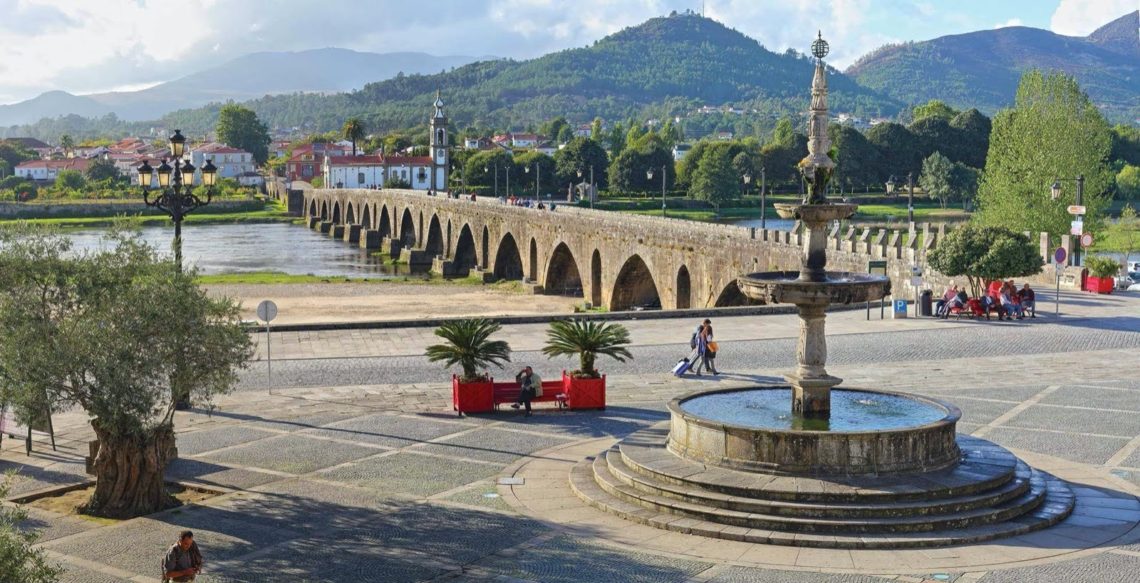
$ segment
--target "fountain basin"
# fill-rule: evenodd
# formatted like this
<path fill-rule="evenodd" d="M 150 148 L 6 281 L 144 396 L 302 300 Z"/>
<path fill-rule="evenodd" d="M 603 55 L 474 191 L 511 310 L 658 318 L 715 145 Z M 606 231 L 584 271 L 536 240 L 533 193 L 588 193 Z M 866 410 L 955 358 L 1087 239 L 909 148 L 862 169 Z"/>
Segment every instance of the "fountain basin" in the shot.
<path fill-rule="evenodd" d="M 790 271 L 778 271 L 749 274 L 738 278 L 738 286 L 745 295 L 754 300 L 764 303 L 788 303 L 800 305 L 844 304 L 877 300 L 890 294 L 891 284 L 889 278 L 879 275 L 845 272 L 826 272 L 826 281 L 804 281 L 800 279 L 800 272 Z"/>
<path fill-rule="evenodd" d="M 668 406 L 671 416 L 668 448 L 672 453 L 697 462 L 747 471 L 781 474 L 812 475 L 838 475 L 899 474 L 930 471 L 950 467 L 958 463 L 960 454 L 956 440 L 956 424 L 962 414 L 955 406 L 933 399 L 899 393 L 858 389 L 832 389 L 832 398 L 843 402 L 834 408 L 831 421 L 807 420 L 792 416 L 788 407 L 791 389 L 787 387 L 729 389 L 696 393 L 670 401 Z"/>
<path fill-rule="evenodd" d="M 800 220 L 809 225 L 818 224 L 839 220 L 844 220 L 855 214 L 858 205 L 849 203 L 803 204 L 778 203 L 773 205 L 780 218 Z"/>

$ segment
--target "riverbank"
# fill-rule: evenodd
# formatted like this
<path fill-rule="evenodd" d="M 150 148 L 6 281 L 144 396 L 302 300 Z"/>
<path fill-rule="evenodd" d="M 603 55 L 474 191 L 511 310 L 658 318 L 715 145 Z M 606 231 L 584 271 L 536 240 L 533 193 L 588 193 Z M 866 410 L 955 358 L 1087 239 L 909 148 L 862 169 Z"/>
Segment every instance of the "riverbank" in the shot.
<path fill-rule="evenodd" d="M 135 226 L 164 226 L 170 223 L 169 217 L 161 212 L 147 207 L 140 201 L 97 201 L 71 201 L 56 203 L 6 203 L 0 214 L 0 225 L 19 222 L 68 228 L 93 228 L 108 227 L 120 220 Z M 224 224 L 291 223 L 301 220 L 287 212 L 285 205 L 276 200 L 239 199 L 235 200 L 218 200 L 184 217 L 184 224 Z"/>
<path fill-rule="evenodd" d="M 256 307 L 263 300 L 270 299 L 277 304 L 279 313 L 273 324 L 291 324 L 463 317 L 573 313 L 574 304 L 582 302 L 580 298 L 519 293 L 517 286 L 475 285 L 460 279 L 459 283 L 443 281 L 424 282 L 356 281 L 341 283 L 317 281 L 286 283 L 202 283 L 210 296 L 234 298 L 242 303 L 242 319 L 256 320 Z"/>

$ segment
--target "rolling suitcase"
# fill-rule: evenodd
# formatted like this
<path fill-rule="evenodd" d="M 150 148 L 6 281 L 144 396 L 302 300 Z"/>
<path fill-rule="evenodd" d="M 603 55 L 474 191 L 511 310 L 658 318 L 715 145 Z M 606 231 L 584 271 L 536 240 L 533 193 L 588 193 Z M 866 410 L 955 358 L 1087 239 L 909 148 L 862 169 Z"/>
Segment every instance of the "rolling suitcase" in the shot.
<path fill-rule="evenodd" d="M 686 357 L 681 360 L 673 367 L 672 372 L 674 375 L 679 377 L 684 375 L 690 368 L 692 364 L 689 358 Z"/>

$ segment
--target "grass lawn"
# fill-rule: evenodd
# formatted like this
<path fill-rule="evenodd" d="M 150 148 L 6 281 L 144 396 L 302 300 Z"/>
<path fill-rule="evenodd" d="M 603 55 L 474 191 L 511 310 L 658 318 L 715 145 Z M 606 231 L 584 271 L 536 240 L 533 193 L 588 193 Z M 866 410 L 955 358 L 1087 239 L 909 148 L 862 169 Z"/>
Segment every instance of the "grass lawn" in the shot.
<path fill-rule="evenodd" d="M 207 207 L 184 217 L 184 224 L 223 224 L 246 223 L 287 223 L 299 221 L 297 217 L 288 214 L 285 205 L 277 201 L 268 201 L 262 210 L 211 213 Z M 116 216 L 34 218 L 30 219 L 0 219 L 0 224 L 23 222 L 40 225 L 49 225 L 66 228 L 99 227 L 111 226 L 118 220 L 124 220 L 130 224 L 140 226 L 159 226 L 171 224 L 169 217 L 159 214 L 124 214 Z"/>

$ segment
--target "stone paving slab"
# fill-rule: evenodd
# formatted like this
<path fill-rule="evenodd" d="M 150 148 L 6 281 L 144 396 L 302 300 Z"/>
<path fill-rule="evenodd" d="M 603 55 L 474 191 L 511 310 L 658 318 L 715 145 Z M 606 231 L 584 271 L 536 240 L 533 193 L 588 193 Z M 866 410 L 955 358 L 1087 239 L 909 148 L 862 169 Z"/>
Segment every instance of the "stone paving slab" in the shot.
<path fill-rule="evenodd" d="M 191 456 L 214 450 L 276 436 L 278 433 L 256 429 L 243 425 L 228 425 L 224 426 L 183 433 L 179 433 L 177 437 L 177 447 L 180 456 Z"/>
<path fill-rule="evenodd" d="M 503 466 L 409 453 L 398 454 L 369 459 L 332 469 L 318 474 L 323 479 L 348 483 L 388 493 L 399 493 L 422 497 L 429 496 L 498 474 Z"/>
<path fill-rule="evenodd" d="M 558 536 L 533 547 L 522 549 L 517 556 L 494 559 L 479 565 L 496 573 L 519 579 L 556 583 L 603 582 L 654 583 L 683 582 L 710 567 L 710 563 L 680 559 L 616 549 L 564 536 Z"/>
<path fill-rule="evenodd" d="M 202 459 L 254 467 L 295 474 L 303 474 L 349 461 L 381 453 L 385 450 L 356 445 L 306 437 L 298 435 L 290 435 L 276 437 L 204 455 Z"/>
<path fill-rule="evenodd" d="M 394 448 L 399 448 L 432 440 L 449 434 L 472 429 L 476 425 L 464 423 L 435 421 L 421 417 L 386 414 L 373 414 L 333 423 L 322 428 L 303 430 L 302 435 L 323 437 Z"/>
<path fill-rule="evenodd" d="M 445 571 L 438 561 L 425 556 L 409 556 L 405 553 L 394 553 L 375 540 L 364 538 L 317 539 L 291 541 L 266 553 L 238 561 L 220 561 L 209 569 L 209 581 L 232 583 L 256 583 L 276 581 L 304 581 L 308 583 L 337 583 L 349 581 L 420 581 L 437 576 Z"/>
<path fill-rule="evenodd" d="M 570 439 L 491 428 L 480 428 L 473 431 L 415 448 L 413 451 L 507 464 L 533 452 L 554 446 L 568 443 Z"/>
<path fill-rule="evenodd" d="M 1128 438 L 1095 436 L 1064 432 L 1058 430 L 1044 431 L 1006 427 L 1001 427 L 988 432 L 985 437 L 1006 447 L 1036 451 L 1074 461 L 1083 461 L 1088 463 L 1103 464 L 1117 451 L 1128 443 Z"/>

